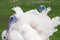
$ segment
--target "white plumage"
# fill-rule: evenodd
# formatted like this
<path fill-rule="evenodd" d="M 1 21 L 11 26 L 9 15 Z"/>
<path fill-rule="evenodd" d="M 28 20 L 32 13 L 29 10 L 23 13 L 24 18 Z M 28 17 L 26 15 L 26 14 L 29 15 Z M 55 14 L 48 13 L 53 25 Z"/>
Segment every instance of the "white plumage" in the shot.
<path fill-rule="evenodd" d="M 22 24 L 20 27 L 21 31 L 22 29 L 22 34 L 25 39 L 26 40 L 42 40 L 44 39 L 40 36 L 39 35 L 36 30 L 32 28 L 29 24 Z"/>
<path fill-rule="evenodd" d="M 60 17 L 58 16 L 57 17 L 53 18 L 52 19 L 47 15 L 49 11 L 52 9 L 49 7 L 46 10 L 43 10 L 42 12 L 39 12 L 35 9 L 34 10 L 29 10 L 30 11 L 24 12 L 22 10 L 20 7 L 14 7 L 14 8 L 12 8 L 17 13 L 13 15 L 16 16 L 17 21 L 15 23 L 11 24 L 10 28 L 9 28 L 9 32 L 12 32 L 13 30 L 17 30 L 20 36 L 25 39 L 24 40 L 49 40 L 49 36 L 53 35 L 54 32 L 56 32 L 58 30 L 55 27 L 58 26 L 60 24 Z M 9 38 L 10 38 L 10 40 L 14 39 L 15 40 L 13 36 L 16 36 L 16 35 L 13 35 L 11 34 L 11 37 L 13 37 L 12 39 L 10 38 L 10 35 Z M 16 39 L 18 40 L 19 35 Z M 14 31 L 15 32 L 15 31 Z M 8 33 L 7 33 L 8 34 Z M 14 34 L 14 33 L 13 33 Z M 17 33 L 16 33 L 17 34 Z M 21 34 L 21 35 L 20 35 Z M 3 38 L 2 38 L 3 39 Z M 20 39 L 19 40 L 20 40 Z M 22 40 L 23 40 L 23 39 Z"/>
<path fill-rule="evenodd" d="M 8 40 L 24 40 L 23 35 L 22 37 L 21 33 L 17 32 L 19 31 L 14 30 L 8 33 Z"/>

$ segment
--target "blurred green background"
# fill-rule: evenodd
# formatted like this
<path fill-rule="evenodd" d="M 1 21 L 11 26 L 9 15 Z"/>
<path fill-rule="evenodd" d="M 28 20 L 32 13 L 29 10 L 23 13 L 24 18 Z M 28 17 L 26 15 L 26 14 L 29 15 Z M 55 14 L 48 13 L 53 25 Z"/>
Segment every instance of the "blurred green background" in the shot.
<path fill-rule="evenodd" d="M 10 9 L 13 8 L 15 6 L 20 6 L 24 11 L 24 12 L 31 9 L 38 9 L 39 7 L 39 5 L 45 5 L 47 7 L 51 6 L 50 7 L 52 8 L 51 13 L 50 11 L 48 15 L 52 18 L 56 16 L 60 16 L 60 0 L 0 0 L 0 40 L 3 40 L 1 38 L 1 34 L 3 30 L 5 30 L 8 24 L 8 20 L 11 15 L 14 14 L 14 13 L 15 12 Z M 60 25 L 55 28 L 58 28 L 58 31 L 56 32 L 51 36 L 50 35 L 50 40 L 60 40 Z"/>

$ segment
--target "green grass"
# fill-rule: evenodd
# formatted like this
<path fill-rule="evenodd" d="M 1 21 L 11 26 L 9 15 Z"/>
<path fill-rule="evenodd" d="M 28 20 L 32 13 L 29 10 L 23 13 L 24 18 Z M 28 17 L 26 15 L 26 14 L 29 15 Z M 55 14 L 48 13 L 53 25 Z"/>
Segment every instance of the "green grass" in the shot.
<path fill-rule="evenodd" d="M 46 0 L 44 1 L 32 0 L 14 0 L 16 1 L 12 0 L 0 0 L 0 40 L 3 40 L 1 38 L 1 34 L 3 30 L 5 30 L 8 24 L 8 20 L 11 15 L 14 14 L 14 11 L 11 10 L 12 7 L 17 6 L 21 6 L 21 8 L 25 11 L 32 9 L 35 9 L 33 8 L 38 9 L 39 5 L 43 4 L 44 5 L 47 7 L 50 6 L 52 9 L 49 15 L 51 18 L 56 16 L 60 16 L 60 3 L 59 5 L 60 1 L 60 0 L 51 0 L 47 2 Z M 60 25 L 56 28 L 58 28 L 58 31 L 53 34 L 50 38 L 50 40 L 60 40 Z M 32 1 L 33 1 L 33 2 L 32 3 Z"/>

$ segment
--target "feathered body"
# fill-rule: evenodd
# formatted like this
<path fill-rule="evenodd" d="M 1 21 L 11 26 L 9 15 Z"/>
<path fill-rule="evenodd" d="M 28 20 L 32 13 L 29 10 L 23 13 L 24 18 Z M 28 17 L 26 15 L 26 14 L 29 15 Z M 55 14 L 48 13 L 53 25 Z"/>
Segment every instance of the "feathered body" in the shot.
<path fill-rule="evenodd" d="M 16 30 L 20 33 L 22 34 L 23 38 L 25 38 L 25 40 L 49 40 L 49 36 L 51 36 L 55 31 L 56 33 L 57 29 L 55 27 L 59 25 L 60 23 L 60 17 L 57 16 L 57 17 L 51 19 L 47 14 L 48 14 L 48 12 L 52 9 L 49 7 L 45 10 L 41 11 L 43 12 L 38 12 L 36 9 L 27 11 L 28 12 L 23 12 L 21 8 L 19 7 L 13 7 L 15 8 L 11 8 L 17 13 L 13 15 L 16 16 L 17 20 L 14 24 L 11 25 L 9 30 L 11 31 Z"/>

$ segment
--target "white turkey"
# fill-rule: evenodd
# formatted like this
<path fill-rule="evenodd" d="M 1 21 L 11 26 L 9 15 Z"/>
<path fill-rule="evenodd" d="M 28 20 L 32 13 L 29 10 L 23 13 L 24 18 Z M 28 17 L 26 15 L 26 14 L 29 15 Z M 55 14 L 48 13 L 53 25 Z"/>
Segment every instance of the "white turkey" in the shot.
<path fill-rule="evenodd" d="M 35 8 L 34 10 L 29 10 L 29 11 L 25 12 L 22 11 L 22 9 L 20 7 L 14 7 L 14 8 L 12 8 L 16 12 L 16 14 L 14 14 L 10 17 L 10 21 L 9 22 L 8 32 L 13 31 L 13 30 L 17 30 L 18 32 L 21 33 L 24 39 L 26 39 L 26 40 L 49 40 L 49 36 L 51 36 L 56 31 L 58 30 L 55 27 L 58 26 L 60 24 L 60 17 L 57 16 L 57 17 L 51 19 L 47 14 L 48 14 L 49 11 L 52 9 L 49 7 L 41 12 L 38 12 Z M 35 37 L 36 39 L 34 39 Z M 27 24 L 29 24 L 27 25 Z M 33 30 L 35 30 L 33 31 Z M 38 38 L 38 39 L 37 38 Z M 39 39 L 40 38 L 40 39 Z"/>

